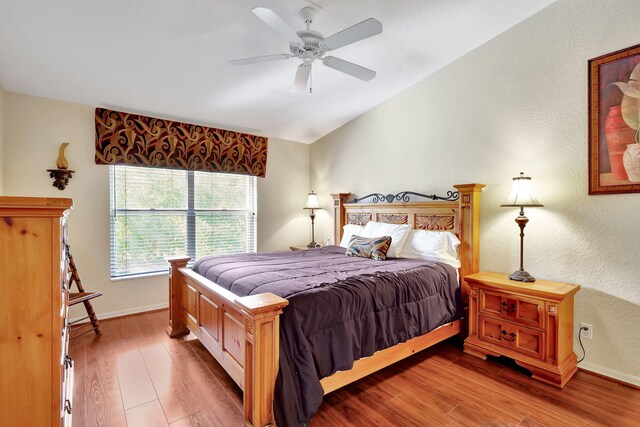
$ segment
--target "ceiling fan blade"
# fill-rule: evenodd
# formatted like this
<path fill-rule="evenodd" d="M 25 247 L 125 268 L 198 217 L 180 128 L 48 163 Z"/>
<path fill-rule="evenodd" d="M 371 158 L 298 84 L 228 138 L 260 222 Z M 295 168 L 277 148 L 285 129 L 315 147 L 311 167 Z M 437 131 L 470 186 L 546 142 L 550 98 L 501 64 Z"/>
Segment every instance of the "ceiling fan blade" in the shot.
<path fill-rule="evenodd" d="M 240 59 L 229 60 L 228 62 L 232 65 L 244 65 L 258 63 L 274 61 L 281 60 L 285 60 L 293 56 L 289 54 L 273 54 L 275 55 L 270 55 L 253 57 Z"/>
<path fill-rule="evenodd" d="M 367 38 L 378 34 L 383 31 L 382 24 L 375 19 L 370 18 L 343 30 L 328 37 L 324 40 L 324 44 L 327 50 L 334 50 L 344 46 Z"/>
<path fill-rule="evenodd" d="M 304 63 L 299 65 L 296 74 L 294 81 L 293 88 L 292 87 L 293 92 L 301 92 L 305 90 L 307 86 L 308 81 L 311 70 L 311 64 L 306 64 Z"/>
<path fill-rule="evenodd" d="M 376 77 L 376 72 L 353 63 L 331 56 L 329 56 L 322 59 L 323 64 L 326 66 L 365 81 L 369 81 Z"/>
<path fill-rule="evenodd" d="M 295 31 L 281 18 L 274 12 L 270 9 L 262 7 L 256 7 L 251 11 L 274 31 L 290 42 L 300 42 L 302 41 Z"/>

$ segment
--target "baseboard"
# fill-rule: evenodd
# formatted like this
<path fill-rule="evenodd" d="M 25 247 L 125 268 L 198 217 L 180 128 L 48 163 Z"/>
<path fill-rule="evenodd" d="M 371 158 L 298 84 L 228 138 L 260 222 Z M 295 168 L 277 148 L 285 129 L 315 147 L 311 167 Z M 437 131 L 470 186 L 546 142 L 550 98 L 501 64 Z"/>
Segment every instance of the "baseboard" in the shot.
<path fill-rule="evenodd" d="M 168 308 L 168 303 L 161 303 L 157 304 L 124 309 L 103 313 L 97 313 L 98 319 L 101 320 L 120 317 L 136 314 Z M 71 323 L 80 319 L 86 316 L 85 315 L 69 319 Z M 79 323 L 77 324 L 88 323 L 89 321 L 87 318 L 85 321 Z"/>
<path fill-rule="evenodd" d="M 640 388 L 640 377 L 632 375 L 626 373 L 587 362 L 581 362 L 578 369 L 588 372 L 596 374 L 596 375 L 606 377 L 613 380 L 636 388 Z"/>

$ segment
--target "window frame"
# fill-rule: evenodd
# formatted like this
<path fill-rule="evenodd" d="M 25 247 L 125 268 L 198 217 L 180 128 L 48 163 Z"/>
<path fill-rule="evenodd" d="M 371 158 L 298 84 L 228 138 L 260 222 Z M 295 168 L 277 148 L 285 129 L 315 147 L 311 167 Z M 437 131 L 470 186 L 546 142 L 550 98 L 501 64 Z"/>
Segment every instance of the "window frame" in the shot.
<path fill-rule="evenodd" d="M 113 262 L 117 255 L 116 250 L 114 226 L 114 219 L 118 214 L 125 215 L 140 213 L 153 215 L 176 214 L 182 214 L 185 218 L 185 229 L 186 233 L 185 240 L 186 253 L 184 255 L 190 257 L 188 268 L 196 262 L 196 244 L 198 236 L 196 232 L 196 219 L 198 214 L 214 213 L 220 213 L 248 215 L 252 217 L 253 225 L 253 238 L 251 242 L 247 241 L 248 253 L 255 253 L 257 249 L 257 180 L 255 176 L 241 175 L 251 180 L 252 198 L 252 205 L 249 209 L 231 208 L 195 208 L 196 198 L 195 171 L 189 170 L 178 170 L 185 173 L 187 190 L 186 194 L 187 202 L 185 209 L 167 208 L 134 209 L 116 208 L 116 198 L 114 194 L 116 186 L 116 167 L 139 167 L 128 165 L 109 165 L 110 182 L 109 195 L 109 207 L 110 275 L 110 281 L 118 281 L 137 278 L 149 277 L 168 274 L 168 268 L 149 271 L 114 275 Z M 226 173 L 202 171 L 201 173 L 220 175 L 231 175 Z M 249 240 L 249 232 L 245 237 Z M 166 168 L 153 168 L 157 170 Z"/>

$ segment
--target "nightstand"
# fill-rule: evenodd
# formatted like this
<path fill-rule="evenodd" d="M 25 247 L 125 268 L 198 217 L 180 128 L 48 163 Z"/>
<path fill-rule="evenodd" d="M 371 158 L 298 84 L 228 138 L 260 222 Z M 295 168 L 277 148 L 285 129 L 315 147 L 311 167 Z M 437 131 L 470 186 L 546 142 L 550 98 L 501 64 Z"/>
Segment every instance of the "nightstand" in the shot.
<path fill-rule="evenodd" d="M 486 360 L 487 355 L 509 357 L 519 365 L 531 371 L 534 379 L 562 388 L 577 370 L 577 360 L 573 348 L 573 326 L 574 296 L 581 286 L 566 283 L 538 280 L 528 283 L 509 280 L 507 274 L 483 272 L 466 276 L 465 280 L 469 285 L 469 335 L 464 344 L 464 352 Z"/>

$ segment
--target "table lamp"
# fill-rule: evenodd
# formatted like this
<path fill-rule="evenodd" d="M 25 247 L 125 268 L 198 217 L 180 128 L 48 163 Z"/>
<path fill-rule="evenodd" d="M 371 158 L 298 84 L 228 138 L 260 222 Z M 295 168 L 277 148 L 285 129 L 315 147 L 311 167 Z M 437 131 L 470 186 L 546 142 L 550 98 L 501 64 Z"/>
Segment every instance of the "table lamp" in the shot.
<path fill-rule="evenodd" d="M 544 207 L 535 197 L 532 190 L 531 177 L 527 177 L 521 172 L 519 177 L 514 177 L 510 194 L 505 202 L 501 207 L 519 207 L 520 211 L 519 215 L 515 220 L 520 229 L 520 268 L 509 276 L 509 279 L 524 282 L 534 282 L 536 279 L 523 269 L 523 253 L 524 229 L 529 220 L 524 214 L 524 207 Z"/>
<path fill-rule="evenodd" d="M 319 209 L 320 207 L 318 199 L 316 194 L 312 190 L 308 195 L 307 201 L 304 209 L 310 209 L 311 211 L 310 215 L 312 227 L 312 241 L 306 246 L 310 248 L 321 246 L 315 242 L 314 228 L 314 224 L 315 216 L 314 209 Z"/>

